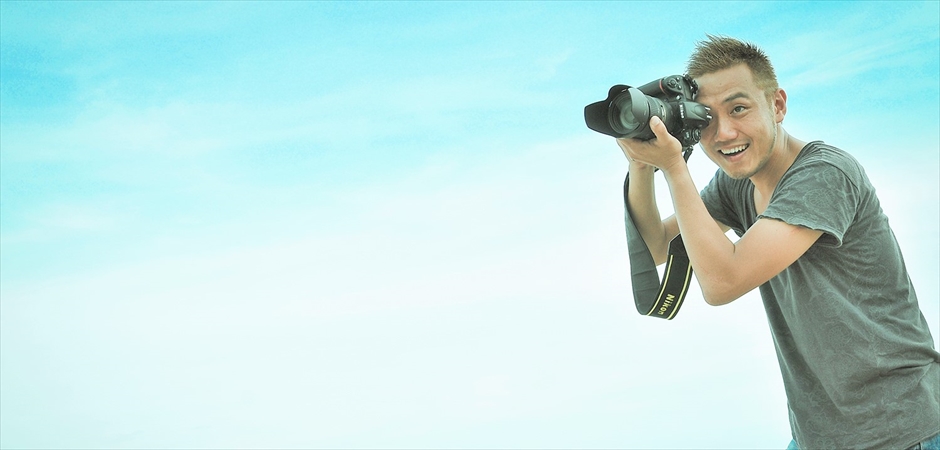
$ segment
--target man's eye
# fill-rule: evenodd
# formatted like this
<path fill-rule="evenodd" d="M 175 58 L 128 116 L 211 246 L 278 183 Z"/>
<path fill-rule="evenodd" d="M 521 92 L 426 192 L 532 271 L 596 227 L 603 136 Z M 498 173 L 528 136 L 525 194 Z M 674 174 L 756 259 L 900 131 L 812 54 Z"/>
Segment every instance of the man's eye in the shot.
<path fill-rule="evenodd" d="M 739 113 L 744 111 L 747 109 L 743 106 L 741 105 L 737 105 L 739 106 L 734 107 L 732 111 L 734 113 Z"/>

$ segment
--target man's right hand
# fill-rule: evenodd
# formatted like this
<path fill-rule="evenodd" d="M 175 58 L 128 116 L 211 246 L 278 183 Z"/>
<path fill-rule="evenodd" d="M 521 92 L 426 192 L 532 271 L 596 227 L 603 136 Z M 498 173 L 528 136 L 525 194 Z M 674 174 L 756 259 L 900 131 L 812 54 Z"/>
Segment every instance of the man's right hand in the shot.
<path fill-rule="evenodd" d="M 626 138 L 617 139 L 618 144 L 630 162 L 632 166 L 637 163 L 647 166 L 653 166 L 665 171 L 677 164 L 684 164 L 681 143 L 667 131 L 666 127 L 659 117 L 653 116 L 650 120 L 650 127 L 657 138 L 646 141 Z M 639 169 L 644 166 L 635 166 Z"/>

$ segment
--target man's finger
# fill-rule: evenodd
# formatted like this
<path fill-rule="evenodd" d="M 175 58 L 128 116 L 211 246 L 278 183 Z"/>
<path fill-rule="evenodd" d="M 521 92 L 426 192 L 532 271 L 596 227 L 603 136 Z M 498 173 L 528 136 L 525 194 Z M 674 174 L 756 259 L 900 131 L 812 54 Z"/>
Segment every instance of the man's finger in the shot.
<path fill-rule="evenodd" d="M 662 121 L 658 116 L 653 116 L 650 121 L 650 127 L 654 134 L 656 135 L 657 139 L 661 139 L 669 135 L 668 131 L 665 125 Z"/>

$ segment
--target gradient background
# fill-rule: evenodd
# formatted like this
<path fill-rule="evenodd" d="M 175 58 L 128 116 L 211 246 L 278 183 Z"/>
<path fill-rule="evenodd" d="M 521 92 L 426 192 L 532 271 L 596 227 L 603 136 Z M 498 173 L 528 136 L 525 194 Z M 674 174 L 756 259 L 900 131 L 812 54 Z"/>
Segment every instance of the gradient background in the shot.
<path fill-rule="evenodd" d="M 705 305 L 696 286 L 675 321 L 642 318 L 633 308 L 622 218 L 621 183 L 628 164 L 614 141 L 584 127 L 583 105 L 603 98 L 612 83 L 640 84 L 682 71 L 695 42 L 711 32 L 754 41 L 767 51 L 790 98 L 786 129 L 804 141 L 820 139 L 850 151 L 867 167 L 902 247 L 935 339 L 939 336 L 940 2 L 399 2 L 1 2 L 0 7 L 0 243 L 0 446 L 7 448 L 461 447 L 784 448 L 790 439 L 784 393 L 764 313 L 756 292 L 720 309 Z M 698 150 L 689 162 L 700 189 L 716 169 Z M 667 190 L 660 191 L 663 214 L 671 213 Z"/>

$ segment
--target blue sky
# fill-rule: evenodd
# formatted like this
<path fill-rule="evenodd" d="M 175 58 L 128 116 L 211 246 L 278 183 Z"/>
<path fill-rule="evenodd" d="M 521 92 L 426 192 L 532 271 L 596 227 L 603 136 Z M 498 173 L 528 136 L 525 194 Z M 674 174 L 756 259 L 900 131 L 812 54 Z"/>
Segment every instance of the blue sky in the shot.
<path fill-rule="evenodd" d="M 627 164 L 613 141 L 584 127 L 583 106 L 604 97 L 610 84 L 640 84 L 681 71 L 695 42 L 711 32 L 751 40 L 766 49 L 790 98 L 785 128 L 801 140 L 824 140 L 852 152 L 867 168 L 893 225 L 936 341 L 939 336 L 940 3 L 934 2 L 144 2 L 1 2 L 0 11 L 0 446 L 6 448 L 398 447 L 419 448 L 780 448 L 789 442 L 785 397 L 762 307 L 756 292 L 720 309 L 706 306 L 695 288 L 675 321 L 657 321 L 636 315 L 630 294 L 620 188 Z M 697 152 L 689 163 L 701 188 L 716 168 Z"/>

